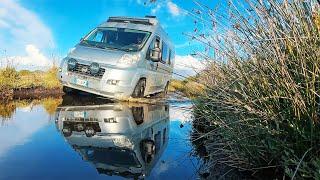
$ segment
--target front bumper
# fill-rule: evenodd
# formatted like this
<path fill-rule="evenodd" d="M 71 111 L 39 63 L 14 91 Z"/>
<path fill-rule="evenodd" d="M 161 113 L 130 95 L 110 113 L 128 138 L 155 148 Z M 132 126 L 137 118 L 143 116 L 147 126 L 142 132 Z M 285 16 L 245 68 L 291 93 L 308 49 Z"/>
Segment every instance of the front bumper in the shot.
<path fill-rule="evenodd" d="M 59 78 L 63 86 L 69 87 L 75 89 L 94 94 L 106 97 L 108 98 L 121 100 L 122 99 L 126 99 L 130 97 L 132 93 L 139 78 L 139 75 L 136 70 L 107 69 L 102 78 L 97 78 L 90 76 L 83 75 L 76 73 L 66 71 L 59 74 Z M 106 82 L 111 79 L 114 80 L 119 80 L 119 83 L 116 85 L 111 85 Z M 88 82 L 84 85 L 80 85 L 76 83 L 77 78 Z"/>

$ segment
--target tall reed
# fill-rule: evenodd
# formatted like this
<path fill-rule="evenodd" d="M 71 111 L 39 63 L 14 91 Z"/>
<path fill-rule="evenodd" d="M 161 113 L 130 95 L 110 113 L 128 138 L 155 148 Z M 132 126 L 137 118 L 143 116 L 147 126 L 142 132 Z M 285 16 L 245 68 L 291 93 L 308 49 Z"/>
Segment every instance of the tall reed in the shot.
<path fill-rule="evenodd" d="M 259 172 L 269 169 L 278 169 L 285 177 L 320 178 L 320 123 L 320 28 L 319 23 L 320 11 L 318 1 L 282 0 L 263 0 L 255 1 L 247 0 L 245 1 L 229 1 L 228 5 L 219 4 L 214 9 L 197 1 L 198 8 L 189 13 L 195 18 L 196 29 L 189 36 L 205 45 L 208 53 L 197 53 L 207 60 L 207 68 L 202 73 L 201 81 L 206 87 L 205 92 L 195 100 L 195 109 L 194 113 L 196 118 L 194 122 L 199 137 L 206 137 L 206 145 L 210 155 L 217 163 L 226 164 L 237 169 Z"/>

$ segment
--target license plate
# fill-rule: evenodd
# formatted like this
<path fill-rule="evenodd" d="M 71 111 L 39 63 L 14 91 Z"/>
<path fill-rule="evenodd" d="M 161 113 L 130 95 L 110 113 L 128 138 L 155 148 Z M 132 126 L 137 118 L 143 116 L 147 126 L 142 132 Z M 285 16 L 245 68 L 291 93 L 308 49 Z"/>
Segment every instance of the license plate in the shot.
<path fill-rule="evenodd" d="M 87 87 L 88 85 L 88 81 L 87 80 L 79 79 L 76 78 L 75 80 L 75 84 L 82 86 L 83 86 Z"/>
<path fill-rule="evenodd" d="M 81 111 L 75 111 L 73 115 L 74 115 L 75 118 L 85 118 L 86 114 L 85 112 Z"/>

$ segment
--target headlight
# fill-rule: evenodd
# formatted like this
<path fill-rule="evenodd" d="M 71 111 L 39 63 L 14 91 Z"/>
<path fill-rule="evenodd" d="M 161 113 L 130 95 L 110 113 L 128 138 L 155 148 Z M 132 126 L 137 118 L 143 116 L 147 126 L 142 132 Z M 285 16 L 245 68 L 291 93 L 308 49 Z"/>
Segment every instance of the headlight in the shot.
<path fill-rule="evenodd" d="M 98 74 L 100 69 L 100 65 L 99 64 L 94 62 L 94 64 L 93 62 L 90 66 L 90 73 L 93 75 L 97 75 Z"/>
<path fill-rule="evenodd" d="M 75 70 L 77 62 L 77 60 L 71 58 L 71 59 L 68 60 L 68 70 L 72 70 L 71 71 Z"/>
<path fill-rule="evenodd" d="M 140 56 L 138 55 L 124 54 L 126 55 L 124 55 L 119 59 L 117 63 L 121 64 L 125 64 L 130 65 L 135 63 L 139 60 Z"/>

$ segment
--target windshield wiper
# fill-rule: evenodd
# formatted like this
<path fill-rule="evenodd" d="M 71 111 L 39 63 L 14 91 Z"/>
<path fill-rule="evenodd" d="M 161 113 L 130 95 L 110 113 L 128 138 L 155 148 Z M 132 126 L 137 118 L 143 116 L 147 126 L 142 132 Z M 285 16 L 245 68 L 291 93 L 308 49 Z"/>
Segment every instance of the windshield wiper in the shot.
<path fill-rule="evenodd" d="M 95 44 L 94 46 L 98 48 L 105 49 L 106 49 L 106 46 L 98 45 L 100 44 Z"/>
<path fill-rule="evenodd" d="M 124 46 L 120 49 L 128 52 L 131 51 L 137 51 L 138 50 L 137 46 L 139 45 L 136 44 L 131 44 Z"/>
<path fill-rule="evenodd" d="M 80 44 L 85 45 L 90 47 L 94 47 L 104 49 L 107 47 L 103 46 L 102 46 L 96 43 L 90 43 L 85 40 L 84 40 L 80 42 Z"/>
<path fill-rule="evenodd" d="M 107 46 L 104 48 L 115 50 L 121 50 L 121 48 L 113 47 Z"/>

